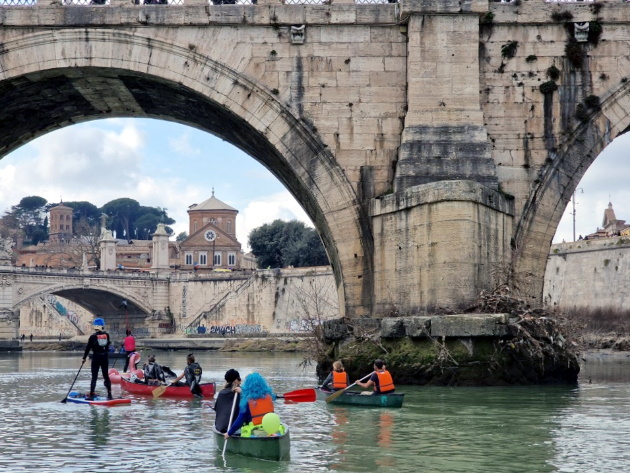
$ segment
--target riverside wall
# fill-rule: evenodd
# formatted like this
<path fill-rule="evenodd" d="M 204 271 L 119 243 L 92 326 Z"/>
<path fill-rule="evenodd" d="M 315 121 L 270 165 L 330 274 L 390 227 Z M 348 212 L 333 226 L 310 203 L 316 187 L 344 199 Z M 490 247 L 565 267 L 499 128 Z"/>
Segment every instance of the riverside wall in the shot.
<path fill-rule="evenodd" d="M 630 302 L 630 237 L 616 237 L 596 240 L 580 240 L 576 242 L 553 244 L 549 256 L 544 281 L 544 303 L 547 308 L 562 310 L 577 308 L 627 307 Z"/>

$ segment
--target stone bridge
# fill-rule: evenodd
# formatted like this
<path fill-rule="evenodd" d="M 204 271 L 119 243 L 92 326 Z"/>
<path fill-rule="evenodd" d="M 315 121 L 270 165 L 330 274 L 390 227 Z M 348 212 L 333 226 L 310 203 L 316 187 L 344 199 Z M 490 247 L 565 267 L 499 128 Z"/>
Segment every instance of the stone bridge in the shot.
<path fill-rule="evenodd" d="M 193 273 L 164 270 L 125 273 L 120 271 L 65 270 L 13 267 L 0 264 L 0 340 L 17 338 L 19 330 L 25 334 L 24 327 L 20 327 L 20 309 L 25 308 L 28 313 L 40 308 L 49 295 L 58 296 L 85 309 L 91 317 L 85 316 L 78 322 L 72 321 L 80 331 L 90 334 L 92 317 L 99 315 L 105 318 L 107 329 L 115 338 L 123 338 L 126 328 L 131 328 L 135 333 L 153 337 L 166 333 L 196 333 L 200 326 L 209 332 L 249 334 L 262 332 L 281 333 L 310 331 L 309 320 L 338 317 L 339 310 L 336 286 L 329 267 L 300 268 L 281 270 L 265 270 L 199 275 Z M 29 326 L 26 331 L 37 335 L 57 335 L 68 323 L 54 307 L 37 323 L 41 326 Z"/>
<path fill-rule="evenodd" d="M 90 5 L 84 0 L 45 0 L 21 6 L 19 0 L 5 0 L 0 8 L 0 157 L 46 132 L 84 121 L 112 117 L 150 117 L 183 123 L 214 134 L 240 148 L 265 165 L 299 200 L 321 235 L 333 267 L 342 314 L 349 316 L 415 315 L 441 307 L 462 308 L 474 301 L 480 291 L 510 280 L 534 303 L 541 301 L 546 258 L 558 223 L 581 177 L 605 146 L 630 126 L 630 34 L 630 5 L 622 2 L 547 3 L 537 0 L 500 3 L 483 0 L 403 0 L 395 4 L 364 4 L 335 0 L 307 5 L 258 0 L 257 4 L 215 5 L 205 0 L 189 0 L 163 5 L 145 5 L 126 0 L 107 0 L 104 5 Z M 122 295 L 126 284 L 138 285 L 143 296 L 127 297 L 140 310 L 153 309 L 161 281 L 124 280 L 119 287 Z M 100 291 L 101 280 L 77 276 L 68 291 Z"/>
<path fill-rule="evenodd" d="M 120 323 L 123 328 L 130 320 L 133 326 L 144 326 L 147 317 L 159 311 L 164 313 L 169 305 L 169 277 L 156 274 L 151 276 L 147 273 L 129 274 L 93 271 L 22 268 L 9 269 L 0 267 L 0 311 L 17 318 L 19 307 L 48 294 L 54 294 L 74 302 L 93 314 L 107 315 L 109 326 L 117 327 Z M 8 324 L 6 330 L 11 333 L 9 339 L 14 336 L 13 324 Z M 126 303 L 126 307 L 121 304 L 124 299 Z"/>

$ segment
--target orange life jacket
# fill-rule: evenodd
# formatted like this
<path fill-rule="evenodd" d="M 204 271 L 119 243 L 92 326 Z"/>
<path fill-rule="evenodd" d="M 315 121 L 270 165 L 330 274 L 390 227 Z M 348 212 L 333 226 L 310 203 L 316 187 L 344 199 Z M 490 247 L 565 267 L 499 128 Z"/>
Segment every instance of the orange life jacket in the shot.
<path fill-rule="evenodd" d="M 374 383 L 374 390 L 381 393 L 385 393 L 396 390 L 395 388 L 391 374 L 386 370 L 381 371 L 375 371 L 378 378 L 379 384 L 378 388 Z"/>
<path fill-rule="evenodd" d="M 333 371 L 332 374 L 332 385 L 333 389 L 344 389 L 348 386 L 347 379 L 347 374 L 345 371 L 341 372 Z"/>
<path fill-rule="evenodd" d="M 270 395 L 265 396 L 267 397 L 255 400 L 249 400 L 248 403 L 249 408 L 252 418 L 252 422 L 254 425 L 258 425 L 262 424 L 262 420 L 265 414 L 274 412 L 274 406 L 273 401 Z"/>

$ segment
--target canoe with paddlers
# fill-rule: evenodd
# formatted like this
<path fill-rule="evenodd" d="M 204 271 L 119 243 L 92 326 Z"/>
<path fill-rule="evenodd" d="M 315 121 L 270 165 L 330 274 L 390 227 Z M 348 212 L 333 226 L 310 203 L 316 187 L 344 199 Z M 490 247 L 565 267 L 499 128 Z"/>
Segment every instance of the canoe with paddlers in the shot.
<path fill-rule="evenodd" d="M 263 430 L 260 435 L 252 435 L 248 437 L 238 436 L 230 436 L 227 440 L 226 452 L 267 460 L 279 461 L 288 460 L 290 456 L 290 437 L 289 428 L 283 425 L 282 434 L 267 435 Z M 213 427 L 213 431 L 216 441 L 217 448 L 221 451 L 223 451 L 225 439 L 224 434 L 220 432 Z"/>
<path fill-rule="evenodd" d="M 160 397 L 187 398 L 194 398 L 193 394 L 190 390 L 190 387 L 186 385 L 180 386 L 176 386 L 170 385 L 166 386 L 162 386 L 155 384 L 147 384 L 143 382 L 135 382 L 127 378 L 122 377 L 120 381 L 121 389 L 132 394 L 149 395 L 153 395 L 153 391 L 159 388 L 166 388 Z M 216 383 L 201 383 L 200 385 L 203 397 L 211 399 L 213 398 L 216 390 Z"/>
<path fill-rule="evenodd" d="M 362 406 L 367 407 L 386 407 L 399 408 L 403 406 L 404 397 L 404 393 L 380 394 L 374 394 L 368 391 L 363 392 L 357 391 L 345 391 L 345 392 L 329 402 L 330 404 Z M 335 392 L 319 388 L 317 392 L 318 399 L 325 400 Z"/>

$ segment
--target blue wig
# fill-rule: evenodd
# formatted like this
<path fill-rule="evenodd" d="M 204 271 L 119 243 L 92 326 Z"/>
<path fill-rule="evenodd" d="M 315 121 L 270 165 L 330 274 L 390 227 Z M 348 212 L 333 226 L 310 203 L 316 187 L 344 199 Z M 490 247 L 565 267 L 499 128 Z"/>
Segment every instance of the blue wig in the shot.
<path fill-rule="evenodd" d="M 241 386 L 242 394 L 239 406 L 243 411 L 247 405 L 249 400 L 254 400 L 261 399 L 269 395 L 273 397 L 273 392 L 263 377 L 259 373 L 255 372 L 248 375 Z"/>

